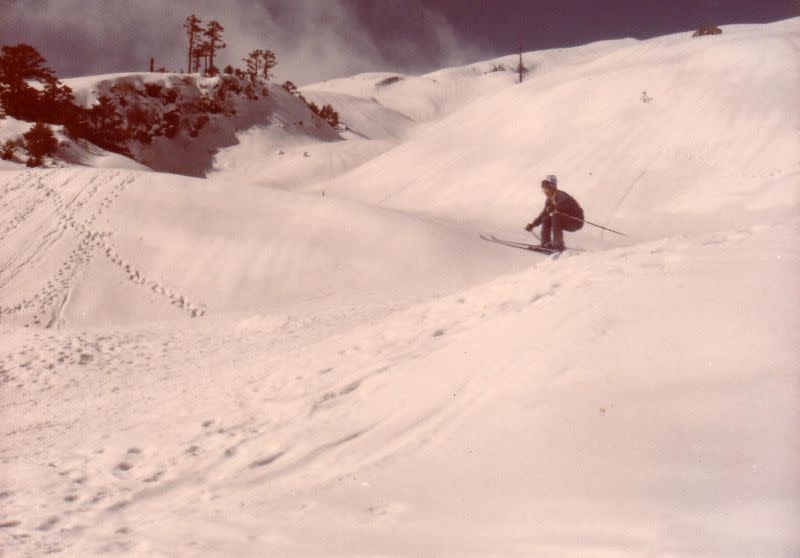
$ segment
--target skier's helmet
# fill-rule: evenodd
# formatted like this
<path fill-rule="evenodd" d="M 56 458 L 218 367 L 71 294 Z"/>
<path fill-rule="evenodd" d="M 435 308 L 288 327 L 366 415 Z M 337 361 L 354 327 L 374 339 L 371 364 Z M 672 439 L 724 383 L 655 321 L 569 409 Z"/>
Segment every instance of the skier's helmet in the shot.
<path fill-rule="evenodd" d="M 556 175 L 547 175 L 542 181 L 542 187 L 555 188 L 557 188 L 557 179 Z"/>

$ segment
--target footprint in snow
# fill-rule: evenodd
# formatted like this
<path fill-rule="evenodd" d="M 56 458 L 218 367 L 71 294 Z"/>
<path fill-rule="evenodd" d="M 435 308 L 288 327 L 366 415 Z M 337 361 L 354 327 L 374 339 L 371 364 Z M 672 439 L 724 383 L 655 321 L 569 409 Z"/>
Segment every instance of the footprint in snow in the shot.
<path fill-rule="evenodd" d="M 282 456 L 285 455 L 283 451 L 274 454 L 265 458 L 252 462 L 249 466 L 250 469 L 254 469 L 266 466 L 274 462 Z"/>
<path fill-rule="evenodd" d="M 395 502 L 395 503 L 380 505 L 369 506 L 365 511 L 371 518 L 380 519 L 388 519 L 396 517 L 407 512 L 408 510 L 408 506 L 404 504 Z"/>

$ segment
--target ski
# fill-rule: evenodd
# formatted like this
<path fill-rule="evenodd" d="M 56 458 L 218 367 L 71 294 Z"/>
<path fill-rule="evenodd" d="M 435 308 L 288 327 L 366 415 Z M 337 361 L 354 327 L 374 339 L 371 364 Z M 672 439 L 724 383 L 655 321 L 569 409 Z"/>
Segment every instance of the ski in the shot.
<path fill-rule="evenodd" d="M 560 253 L 559 251 L 545 248 L 535 245 L 519 242 L 502 239 L 496 237 L 492 235 L 489 236 L 481 234 L 480 236 L 483 240 L 511 247 L 535 252 L 547 255 L 551 255 Z"/>

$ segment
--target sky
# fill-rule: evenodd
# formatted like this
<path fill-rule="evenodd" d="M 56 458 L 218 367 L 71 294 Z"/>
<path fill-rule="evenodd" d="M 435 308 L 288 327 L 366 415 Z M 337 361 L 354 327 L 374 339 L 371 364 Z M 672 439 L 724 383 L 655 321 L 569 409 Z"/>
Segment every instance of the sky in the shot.
<path fill-rule="evenodd" d="M 520 44 L 525 51 L 574 46 L 600 40 L 630 37 L 645 38 L 694 29 L 703 24 L 761 23 L 800 16 L 800 0 L 545 0 L 169 0 L 0 0 L 0 43 L 5 44 L 29 43 L 38 49 L 60 77 L 147 70 L 151 56 L 157 66 L 172 71 L 186 70 L 186 41 L 182 23 L 188 15 L 194 13 L 205 23 L 215 18 L 223 25 L 226 48 L 219 54 L 222 64 L 239 65 L 249 51 L 258 48 L 273 50 L 279 59 L 274 78 L 302 84 L 373 71 L 416 73 L 478 61 L 516 52 Z"/>

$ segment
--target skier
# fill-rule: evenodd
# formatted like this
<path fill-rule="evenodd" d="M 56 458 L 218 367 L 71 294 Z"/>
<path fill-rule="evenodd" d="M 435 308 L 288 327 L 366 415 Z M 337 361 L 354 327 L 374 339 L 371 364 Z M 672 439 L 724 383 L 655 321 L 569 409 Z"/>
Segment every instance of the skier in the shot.
<path fill-rule="evenodd" d="M 565 247 L 563 236 L 563 230 L 574 232 L 582 228 L 583 224 L 583 211 L 576 200 L 564 191 L 558 190 L 557 185 L 557 177 L 549 174 L 540 184 L 547 198 L 544 209 L 535 220 L 525 226 L 525 230 L 531 232 L 534 227 L 542 225 L 540 247 L 549 250 L 563 251 Z"/>

